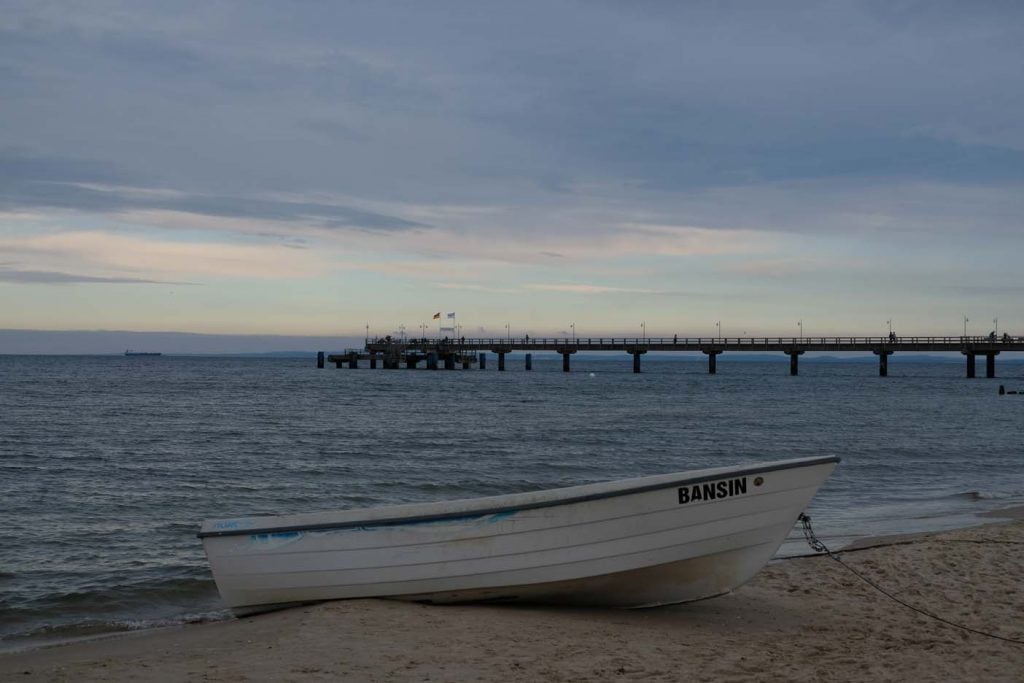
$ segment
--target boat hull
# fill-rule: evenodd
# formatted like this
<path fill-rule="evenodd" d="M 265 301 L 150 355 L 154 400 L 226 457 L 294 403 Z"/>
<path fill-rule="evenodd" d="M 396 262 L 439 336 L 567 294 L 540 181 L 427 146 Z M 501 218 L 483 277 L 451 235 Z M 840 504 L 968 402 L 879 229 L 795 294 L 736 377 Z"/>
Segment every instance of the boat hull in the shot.
<path fill-rule="evenodd" d="M 816 458 L 669 475 L 479 500 L 274 518 L 247 518 L 206 522 L 201 535 L 224 602 L 240 613 L 271 609 L 286 604 L 361 597 L 385 597 L 432 602 L 512 601 L 638 607 L 698 600 L 731 591 L 753 577 L 773 555 L 836 462 L 837 458 Z"/>

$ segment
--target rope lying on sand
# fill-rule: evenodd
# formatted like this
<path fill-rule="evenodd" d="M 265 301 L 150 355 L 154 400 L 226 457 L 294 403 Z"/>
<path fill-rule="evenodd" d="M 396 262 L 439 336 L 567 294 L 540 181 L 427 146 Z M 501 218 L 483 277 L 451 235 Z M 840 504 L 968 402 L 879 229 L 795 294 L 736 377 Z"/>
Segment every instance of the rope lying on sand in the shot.
<path fill-rule="evenodd" d="M 873 581 L 842 561 L 838 554 L 833 552 L 821 541 L 817 538 L 812 529 L 810 517 L 802 512 L 798 518 L 802 525 L 805 538 L 812 549 L 819 553 L 824 553 L 834 560 L 868 585 L 895 602 L 922 615 L 956 628 L 980 635 L 1024 646 L 1024 640 L 1015 639 L 972 628 L 949 620 L 919 608 L 906 602 L 887 591 Z M 869 547 L 872 548 L 913 543 L 915 541 L 898 541 Z M 979 541 L 966 540 L 962 542 L 1020 544 L 1016 541 Z M 870 548 L 859 548 L 856 550 L 865 550 Z"/>

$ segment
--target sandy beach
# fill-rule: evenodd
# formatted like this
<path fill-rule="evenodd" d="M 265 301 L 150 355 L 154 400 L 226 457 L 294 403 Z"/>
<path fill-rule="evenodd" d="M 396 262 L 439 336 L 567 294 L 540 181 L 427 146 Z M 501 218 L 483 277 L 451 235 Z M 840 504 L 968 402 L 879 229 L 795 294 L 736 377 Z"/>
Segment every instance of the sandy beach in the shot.
<path fill-rule="evenodd" d="M 827 556 L 776 561 L 734 594 L 687 605 L 636 611 L 497 606 L 433 606 L 381 600 L 343 601 L 287 610 L 245 619 L 130 634 L 0 656 L 0 679 L 24 681 L 127 681 L 134 680 L 213 681 L 349 681 L 580 681 L 635 680 L 674 681 L 827 680 L 1018 681 L 1024 668 L 1024 645 L 971 633 L 920 615 L 886 598 Z M 1016 509 L 1018 519 L 937 534 L 876 539 L 873 546 L 843 553 L 843 561 L 908 603 L 974 629 L 1024 642 L 1024 523 Z"/>

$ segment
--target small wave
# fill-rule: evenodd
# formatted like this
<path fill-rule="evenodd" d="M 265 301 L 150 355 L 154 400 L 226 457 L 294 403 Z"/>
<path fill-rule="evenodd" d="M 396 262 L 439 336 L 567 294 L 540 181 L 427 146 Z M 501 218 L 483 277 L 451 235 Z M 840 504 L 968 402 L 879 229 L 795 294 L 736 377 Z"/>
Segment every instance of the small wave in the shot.
<path fill-rule="evenodd" d="M 119 618 L 105 619 L 87 618 L 69 622 L 36 624 L 0 635 L 0 650 L 37 646 L 41 644 L 52 644 L 122 632 L 171 627 L 225 620 L 234 618 L 229 609 L 216 609 L 197 612 L 184 613 L 172 616 L 148 618 Z"/>
<path fill-rule="evenodd" d="M 958 497 L 966 498 L 967 500 L 976 501 L 999 500 L 1024 497 L 1024 493 L 1019 492 L 991 491 L 979 491 L 969 491 L 962 494 L 958 494 Z"/>
<path fill-rule="evenodd" d="M 113 632 L 155 628 L 228 618 L 230 613 L 221 602 L 212 579 L 178 578 L 116 586 L 102 586 L 41 596 L 5 607 L 0 615 L 0 649 L 95 636 Z"/>
<path fill-rule="evenodd" d="M 97 585 L 64 592 L 54 592 L 5 604 L 0 620 L 0 628 L 13 626 L 19 623 L 39 622 L 53 624 L 85 620 L 94 617 L 107 621 L 131 614 L 168 615 L 198 610 L 203 612 L 221 608 L 221 603 L 214 583 L 211 579 L 188 578 L 144 582 L 128 585 Z"/>

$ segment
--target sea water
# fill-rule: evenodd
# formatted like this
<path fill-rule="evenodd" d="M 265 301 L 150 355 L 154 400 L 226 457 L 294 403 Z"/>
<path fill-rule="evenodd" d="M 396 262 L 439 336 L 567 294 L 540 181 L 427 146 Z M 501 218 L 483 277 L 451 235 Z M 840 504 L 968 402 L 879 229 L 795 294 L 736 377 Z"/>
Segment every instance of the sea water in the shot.
<path fill-rule="evenodd" d="M 861 536 L 942 529 L 981 523 L 976 513 L 1024 501 L 1024 395 L 997 395 L 998 383 L 1024 390 L 1024 364 L 1000 362 L 1000 379 L 965 379 L 962 363 L 900 363 L 899 354 L 890 359 L 889 378 L 879 378 L 876 363 L 801 361 L 799 376 L 790 376 L 787 362 L 730 362 L 728 354 L 719 358 L 717 375 L 708 375 L 705 360 L 644 360 L 643 373 L 633 375 L 631 358 L 573 357 L 573 372 L 562 373 L 560 358 L 535 358 L 532 372 L 525 372 L 521 355 L 507 357 L 508 370 L 422 370 L 316 369 L 312 358 L 0 356 L 0 650 L 124 629 L 226 618 L 196 533 L 203 518 L 302 512 L 495 495 L 677 471 L 806 456 L 839 455 L 843 460 L 809 507 L 818 536 L 834 547 Z M 808 552 L 796 529 L 782 553 Z"/>

